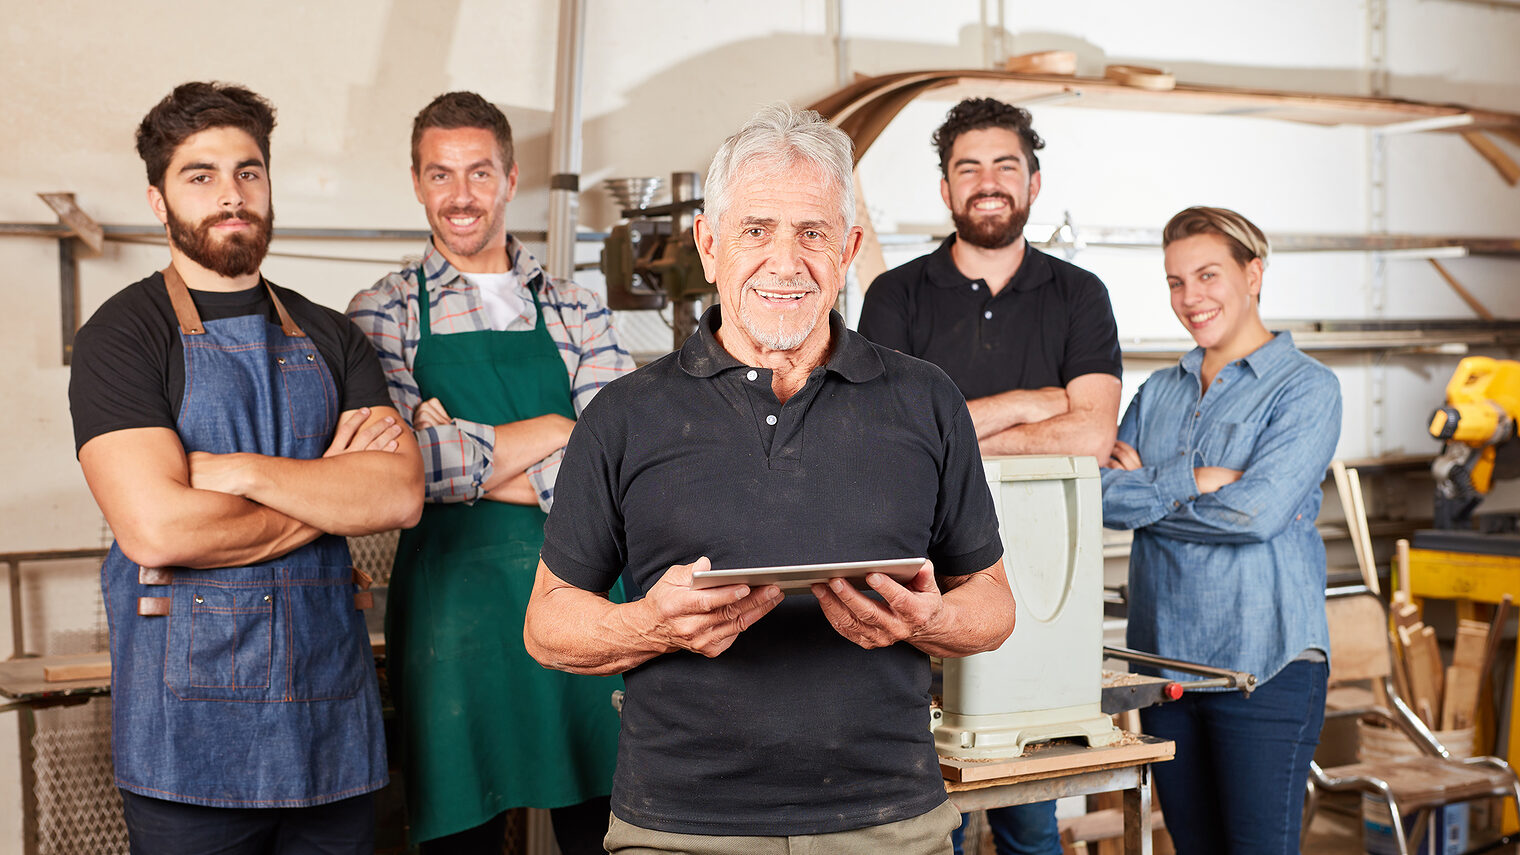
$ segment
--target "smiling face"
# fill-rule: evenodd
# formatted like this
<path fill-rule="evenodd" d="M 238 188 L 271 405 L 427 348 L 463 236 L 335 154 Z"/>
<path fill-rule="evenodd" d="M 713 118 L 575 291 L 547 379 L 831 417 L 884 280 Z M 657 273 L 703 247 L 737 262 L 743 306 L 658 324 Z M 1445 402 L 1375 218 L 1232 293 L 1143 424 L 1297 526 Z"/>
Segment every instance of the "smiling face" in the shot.
<path fill-rule="evenodd" d="M 506 267 L 504 211 L 507 203 L 515 195 L 518 173 L 515 162 L 509 169 L 503 165 L 502 153 L 491 130 L 483 128 L 432 128 L 423 133 L 418 148 L 418 169 L 413 174 L 414 189 L 425 210 L 437 247 L 455 268 L 463 272 L 504 272 Z"/>
<path fill-rule="evenodd" d="M 1270 336 L 1259 317 L 1257 298 L 1262 284 L 1263 262 L 1256 257 L 1243 265 L 1232 256 L 1226 237 L 1212 233 L 1202 233 L 1174 241 L 1165 248 L 1165 268 L 1173 311 L 1199 346 L 1230 359 L 1248 354 Z"/>
<path fill-rule="evenodd" d="M 826 353 L 829 335 L 828 314 L 844 284 L 846 270 L 860 247 L 861 228 L 848 225 L 841 216 L 840 189 L 815 166 L 793 162 L 778 169 L 772 164 L 749 164 L 733 177 L 729 200 L 716 223 L 699 214 L 693 230 L 707 279 L 718 286 L 725 324 L 720 331 L 720 342 L 737 358 L 745 362 L 772 352 Z"/>
<path fill-rule="evenodd" d="M 992 127 L 962 133 L 954 140 L 948 162 L 948 176 L 941 181 L 942 199 L 951 212 L 959 239 L 984 249 L 998 249 L 1011 245 L 1022 236 L 1030 208 L 1040 189 L 1040 173 L 1031 171 L 1021 136 L 1012 130 Z"/>
<path fill-rule="evenodd" d="M 233 279 L 256 275 L 269 246 L 273 218 L 269 178 L 265 160 L 254 138 L 240 128 L 218 127 L 198 132 L 185 139 L 174 151 L 159 187 L 148 187 L 149 203 L 159 221 L 167 226 L 171 245 L 189 260 L 224 278 Z"/>

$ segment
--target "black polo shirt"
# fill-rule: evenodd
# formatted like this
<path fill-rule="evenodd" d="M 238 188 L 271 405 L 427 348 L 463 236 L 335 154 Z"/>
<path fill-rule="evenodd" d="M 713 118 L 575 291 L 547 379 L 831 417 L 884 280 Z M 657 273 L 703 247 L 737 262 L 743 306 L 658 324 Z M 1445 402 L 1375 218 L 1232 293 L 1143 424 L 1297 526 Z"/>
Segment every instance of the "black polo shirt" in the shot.
<path fill-rule="evenodd" d="M 772 393 L 770 370 L 741 365 L 714 338 L 722 316 L 714 306 L 682 349 L 611 383 L 587 406 L 566 448 L 541 556 L 554 575 L 587 591 L 607 591 L 621 573 L 630 600 L 642 597 L 670 566 L 706 556 L 719 568 L 928 556 L 942 575 L 960 575 L 988 568 L 1002 555 L 999 530 L 969 414 L 960 393 L 937 367 L 867 342 L 831 313 L 832 355 L 783 406 Z M 692 834 L 767 835 L 819 834 L 877 825 L 918 816 L 946 800 L 928 724 L 929 661 L 908 643 L 867 652 L 834 631 L 811 594 L 792 595 L 712 660 L 685 651 L 661 655 L 629 671 L 612 805 L 617 817 L 644 828 Z"/>
<path fill-rule="evenodd" d="M 950 252 L 956 235 L 951 235 L 933 252 L 882 274 L 868 287 L 857 329 L 871 341 L 931 362 L 946 371 L 968 400 L 1008 391 L 1067 385 L 1074 377 L 1096 373 L 1122 376 L 1122 361 L 1114 316 L 1105 286 L 1094 274 L 1026 245 L 1024 260 L 1012 279 L 993 297 L 985 281 L 968 279 L 956 267 Z"/>

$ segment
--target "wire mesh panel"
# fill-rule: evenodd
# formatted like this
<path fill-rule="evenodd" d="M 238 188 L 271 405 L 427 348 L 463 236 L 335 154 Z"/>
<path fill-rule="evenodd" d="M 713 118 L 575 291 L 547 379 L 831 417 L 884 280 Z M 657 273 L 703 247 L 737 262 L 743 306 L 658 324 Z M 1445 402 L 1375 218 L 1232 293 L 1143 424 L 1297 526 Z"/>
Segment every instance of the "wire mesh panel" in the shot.
<path fill-rule="evenodd" d="M 77 706 L 36 710 L 32 737 L 35 809 L 36 851 L 40 855 L 76 855 L 80 853 L 128 853 L 128 843 L 119 793 L 114 784 L 110 737 L 110 701 L 102 697 Z"/>
<path fill-rule="evenodd" d="M 397 547 L 400 531 L 394 530 L 364 536 L 347 538 L 354 567 L 371 575 L 376 586 L 387 586 L 391 574 L 392 564 Z"/>

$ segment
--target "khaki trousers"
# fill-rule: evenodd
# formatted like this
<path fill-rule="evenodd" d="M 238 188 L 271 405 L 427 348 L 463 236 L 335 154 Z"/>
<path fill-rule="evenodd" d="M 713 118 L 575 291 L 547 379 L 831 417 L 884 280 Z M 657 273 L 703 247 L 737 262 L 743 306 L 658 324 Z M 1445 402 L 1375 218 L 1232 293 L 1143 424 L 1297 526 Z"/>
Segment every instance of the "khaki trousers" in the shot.
<path fill-rule="evenodd" d="M 783 837 L 692 835 L 651 830 L 632 825 L 612 816 L 604 844 L 610 855 L 886 855 L 948 855 L 951 851 L 950 832 L 960 826 L 960 815 L 947 800 L 932 810 L 917 817 L 887 824 L 826 834 Z"/>

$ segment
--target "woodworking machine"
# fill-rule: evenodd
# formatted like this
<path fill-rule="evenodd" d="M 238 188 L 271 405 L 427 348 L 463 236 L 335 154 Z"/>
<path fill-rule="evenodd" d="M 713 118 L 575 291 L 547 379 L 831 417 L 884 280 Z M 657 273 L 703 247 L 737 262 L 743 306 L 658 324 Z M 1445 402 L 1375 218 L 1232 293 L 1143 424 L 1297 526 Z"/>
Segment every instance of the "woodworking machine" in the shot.
<path fill-rule="evenodd" d="M 672 203 L 653 207 L 648 206 L 660 183 L 658 178 L 610 179 L 604 184 L 621 206 L 623 219 L 611 229 L 602 250 L 601 267 L 607 284 L 608 306 L 614 311 L 637 310 L 660 310 L 669 305 L 672 311 L 673 349 L 678 349 L 695 330 L 703 302 L 715 293 L 714 285 L 707 283 L 692 233 L 692 221 L 702 205 L 699 181 L 695 173 L 672 173 Z"/>
<path fill-rule="evenodd" d="M 1249 692 L 1256 685 L 1254 676 L 1103 645 L 1103 576 L 1101 488 L 1096 460 L 1090 456 L 1033 456 L 985 457 L 984 465 L 1000 522 L 1006 571 L 1018 607 L 1013 635 L 998 650 L 943 661 L 942 701 L 932 720 L 938 754 L 952 759 L 987 760 L 1019 756 L 1027 744 L 1073 737 L 1095 747 L 1113 744 L 1121 735 L 1109 715 L 1179 698 L 1183 689 L 1221 687 Z M 1204 679 L 1183 684 L 1141 675 L 1103 675 L 1104 657 L 1203 675 Z"/>
<path fill-rule="evenodd" d="M 1446 388 L 1446 403 L 1433 412 L 1428 430 L 1433 437 L 1445 441 L 1444 449 L 1431 466 L 1436 482 L 1434 515 L 1436 529 L 1470 529 L 1474 509 L 1490 491 L 1494 479 L 1520 477 L 1520 444 L 1514 443 L 1516 418 L 1520 413 L 1520 362 L 1477 356 L 1462 359 Z"/>

